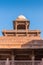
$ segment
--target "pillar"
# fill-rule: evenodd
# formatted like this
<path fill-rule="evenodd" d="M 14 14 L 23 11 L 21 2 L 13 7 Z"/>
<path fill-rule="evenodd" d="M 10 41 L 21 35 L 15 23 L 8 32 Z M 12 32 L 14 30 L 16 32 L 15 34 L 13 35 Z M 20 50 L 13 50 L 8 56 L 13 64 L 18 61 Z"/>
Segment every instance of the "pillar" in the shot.
<path fill-rule="evenodd" d="M 27 29 L 27 21 L 26 23 L 26 31 Z"/>
<path fill-rule="evenodd" d="M 34 65 L 34 58 L 36 57 L 32 56 L 32 65 Z"/>
<path fill-rule="evenodd" d="M 32 65 L 34 65 L 35 55 L 34 54 L 34 50 L 32 50 Z"/>
<path fill-rule="evenodd" d="M 43 65 L 43 57 L 41 63 L 40 65 Z"/>
<path fill-rule="evenodd" d="M 26 36 L 28 36 L 28 30 L 27 25 L 28 27 L 27 23 L 28 24 L 26 20 Z"/>
<path fill-rule="evenodd" d="M 16 31 L 17 29 L 17 21 L 14 23 L 16 23 L 15 26 Z"/>
<path fill-rule="evenodd" d="M 12 51 L 12 55 L 11 59 L 12 61 L 11 60 L 12 64 L 13 65 L 14 65 L 14 53 Z"/>
<path fill-rule="evenodd" d="M 5 64 L 6 65 L 10 65 L 9 57 L 8 59 L 7 57 Z"/>

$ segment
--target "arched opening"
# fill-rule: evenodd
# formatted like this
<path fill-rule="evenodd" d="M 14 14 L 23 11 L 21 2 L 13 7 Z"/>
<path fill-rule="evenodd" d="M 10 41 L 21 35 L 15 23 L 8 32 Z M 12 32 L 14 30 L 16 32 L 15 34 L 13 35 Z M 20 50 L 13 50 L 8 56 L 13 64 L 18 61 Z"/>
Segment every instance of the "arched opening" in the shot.
<path fill-rule="evenodd" d="M 17 29 L 26 29 L 26 26 L 21 24 L 20 23 L 17 27 Z"/>

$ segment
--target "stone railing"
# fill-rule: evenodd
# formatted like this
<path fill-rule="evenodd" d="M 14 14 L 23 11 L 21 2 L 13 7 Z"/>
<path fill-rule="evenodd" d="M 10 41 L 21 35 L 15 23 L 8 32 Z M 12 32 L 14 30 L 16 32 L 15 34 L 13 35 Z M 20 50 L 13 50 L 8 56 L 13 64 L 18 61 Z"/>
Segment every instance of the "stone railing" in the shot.
<path fill-rule="evenodd" d="M 42 62 L 43 61 L 41 61 L 36 60 L 38 61 L 34 60 L 36 61 L 28 60 L 20 60 L 22 61 L 18 60 L 14 61 L 10 60 L 11 61 L 5 60 L 0 60 L 0 65 L 43 65 Z"/>

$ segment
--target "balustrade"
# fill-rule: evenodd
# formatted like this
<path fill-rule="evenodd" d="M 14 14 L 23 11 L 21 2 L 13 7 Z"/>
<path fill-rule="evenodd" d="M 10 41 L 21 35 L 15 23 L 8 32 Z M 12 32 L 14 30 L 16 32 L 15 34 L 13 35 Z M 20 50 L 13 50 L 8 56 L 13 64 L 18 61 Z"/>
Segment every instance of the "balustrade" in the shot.
<path fill-rule="evenodd" d="M 34 62 L 31 60 L 24 60 L 26 61 L 22 60 L 22 61 L 19 60 L 15 61 L 14 59 L 13 63 L 15 63 L 13 65 L 33 65 L 33 62 L 34 64 L 35 65 L 40 65 L 41 63 L 41 61 L 40 61 L 36 60 L 38 61 L 35 60 Z M 6 65 L 6 61 L 8 60 L 0 60 L 0 65 Z M 13 60 L 9 60 L 9 63 L 7 62 L 8 65 L 12 65 L 12 61 Z M 43 64 L 42 63 L 42 65 L 43 65 Z"/>

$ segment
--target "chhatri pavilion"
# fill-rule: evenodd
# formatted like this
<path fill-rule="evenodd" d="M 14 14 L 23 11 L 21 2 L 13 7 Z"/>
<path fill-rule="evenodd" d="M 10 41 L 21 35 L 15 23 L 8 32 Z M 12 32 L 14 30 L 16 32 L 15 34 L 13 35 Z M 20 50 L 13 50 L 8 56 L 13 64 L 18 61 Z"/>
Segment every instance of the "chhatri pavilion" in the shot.
<path fill-rule="evenodd" d="M 6 65 L 2 63 L 1 62 L 3 61 L 4 63 L 4 60 L 8 60 L 6 61 L 10 60 L 8 61 L 12 60 L 12 61 L 12 65 L 40 65 L 38 63 L 40 63 L 41 60 L 42 62 L 43 56 L 43 41 L 40 36 L 40 32 L 41 34 L 40 30 L 30 30 L 29 28 L 30 24 L 30 20 L 29 20 L 25 17 L 23 15 L 19 15 L 21 16 L 18 16 L 16 20 L 13 21 L 13 30 L 3 30 L 2 32 L 3 36 L 0 37 L 0 64 L 1 63 L 0 65 Z M 32 61 L 30 60 L 33 60 L 34 58 L 34 61 L 37 61 L 37 63 L 34 63 L 36 64 L 32 63 L 34 64 L 30 63 L 30 64 L 28 63 Z M 15 63 L 13 63 L 14 62 L 15 60 Z M 38 61 L 39 61 L 39 62 L 38 62 Z"/>

